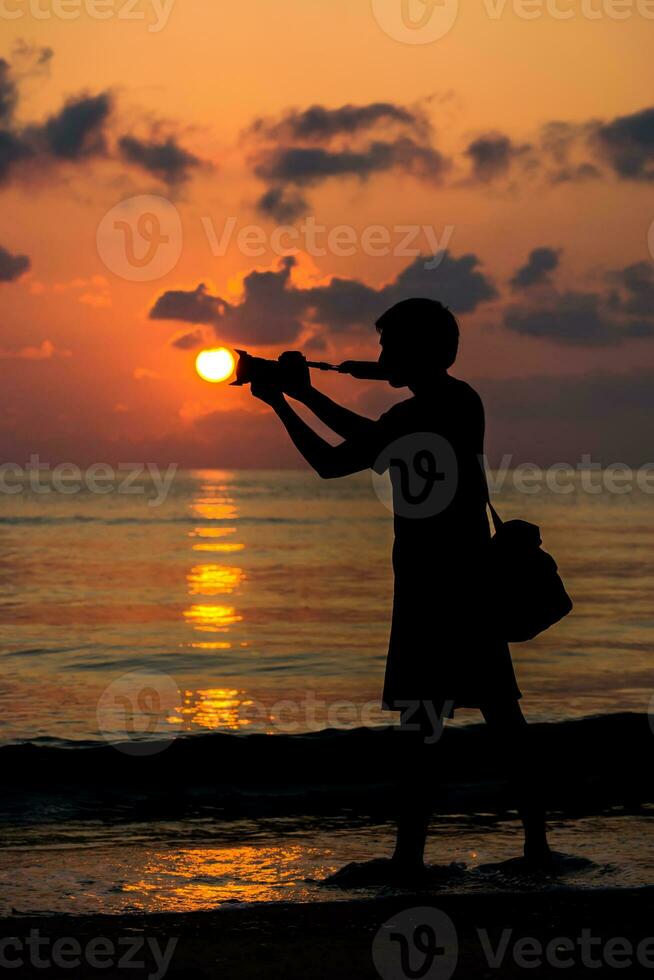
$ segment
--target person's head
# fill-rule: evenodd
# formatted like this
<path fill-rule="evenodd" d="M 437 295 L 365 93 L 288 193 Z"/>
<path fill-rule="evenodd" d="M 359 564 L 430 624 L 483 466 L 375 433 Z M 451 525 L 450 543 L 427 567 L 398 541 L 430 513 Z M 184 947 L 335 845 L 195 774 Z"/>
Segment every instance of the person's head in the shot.
<path fill-rule="evenodd" d="M 412 298 L 397 303 L 380 316 L 375 324 L 380 336 L 381 353 L 379 359 L 393 387 L 411 386 L 415 384 L 428 383 L 429 379 L 446 371 L 454 362 L 457 355 L 459 339 L 459 327 L 456 319 L 449 309 L 438 301 L 425 298 Z"/>

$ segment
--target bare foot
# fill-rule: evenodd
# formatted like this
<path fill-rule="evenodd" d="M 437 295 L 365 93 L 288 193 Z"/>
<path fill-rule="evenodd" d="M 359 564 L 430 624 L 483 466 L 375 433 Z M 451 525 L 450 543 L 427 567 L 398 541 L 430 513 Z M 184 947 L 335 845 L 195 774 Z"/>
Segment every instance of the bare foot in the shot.
<path fill-rule="evenodd" d="M 428 871 L 423 864 L 416 864 L 408 865 L 389 858 L 378 858 L 365 862 L 351 862 L 324 880 L 322 884 L 348 888 L 363 887 L 373 885 L 388 885 L 419 884 L 425 877 Z"/>
<path fill-rule="evenodd" d="M 524 852 L 524 861 L 527 866 L 535 870 L 540 869 L 545 870 L 550 869 L 556 864 L 556 854 L 552 851 L 547 843 L 536 847 L 525 845 Z"/>

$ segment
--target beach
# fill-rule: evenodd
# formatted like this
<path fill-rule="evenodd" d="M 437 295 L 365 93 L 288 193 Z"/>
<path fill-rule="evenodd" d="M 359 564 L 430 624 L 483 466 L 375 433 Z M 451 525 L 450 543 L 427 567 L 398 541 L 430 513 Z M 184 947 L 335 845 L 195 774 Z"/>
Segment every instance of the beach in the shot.
<path fill-rule="evenodd" d="M 560 975 L 558 965 L 521 966 L 511 944 L 500 966 L 490 964 L 477 930 L 496 942 L 506 928 L 514 939 L 578 938 L 586 927 L 607 941 L 624 937 L 637 946 L 651 930 L 654 790 L 651 778 L 652 723 L 649 700 L 651 531 L 647 498 L 528 498 L 503 490 L 499 503 L 505 515 L 537 518 L 575 599 L 575 614 L 536 641 L 513 649 L 525 709 L 544 768 L 553 848 L 566 856 L 550 875 L 527 874 L 511 862 L 521 854 L 521 830 L 504 770 L 475 711 L 460 712 L 433 745 L 433 813 L 426 859 L 436 869 L 421 890 L 387 883 L 325 886 L 325 880 L 344 865 L 390 854 L 394 835 L 394 775 L 403 764 L 395 716 L 379 709 L 389 616 L 391 515 L 363 477 L 321 488 L 310 473 L 181 473 L 166 500 L 151 508 L 148 484 L 140 497 L 12 498 L 0 521 L 5 539 L 1 701 L 0 912 L 4 937 L 74 938 L 84 949 L 93 938 L 127 939 L 177 940 L 165 976 L 394 977 L 375 958 L 375 938 L 384 924 L 410 909 L 434 909 L 455 925 L 458 977 Z M 157 976 L 155 960 L 143 967 L 52 966 L 49 976 Z M 34 964 L 24 963 L 12 976 L 35 976 Z M 594 970 L 577 958 L 570 976 Z M 439 980 L 453 964 L 440 960 Z"/>
<path fill-rule="evenodd" d="M 158 915 L 13 918 L 0 920 L 0 936 L 26 937 L 34 929 L 42 940 L 41 955 L 47 960 L 57 940 L 74 937 L 80 947 L 67 950 L 68 961 L 84 960 L 83 966 L 50 967 L 48 977 L 161 978 L 162 965 L 166 966 L 168 980 L 207 980 L 219 976 L 238 976 L 248 980 L 270 980 L 311 977 L 320 980 L 370 980 L 405 976 L 393 947 L 386 944 L 387 931 L 407 921 L 434 921 L 447 928 L 452 924 L 427 976 L 441 978 L 454 976 L 471 980 L 493 977 L 545 977 L 602 975 L 606 969 L 618 969 L 630 976 L 650 976 L 654 965 L 654 890 L 619 889 L 577 892 L 554 889 L 528 894 L 458 896 L 423 893 L 356 903 L 328 902 L 310 905 L 267 904 L 224 908 L 217 911 Z M 89 946 L 99 937 L 106 939 L 100 968 L 89 967 Z M 42 975 L 29 962 L 12 970 L 12 977 Z M 416 956 L 414 970 L 424 965 L 424 957 Z"/>

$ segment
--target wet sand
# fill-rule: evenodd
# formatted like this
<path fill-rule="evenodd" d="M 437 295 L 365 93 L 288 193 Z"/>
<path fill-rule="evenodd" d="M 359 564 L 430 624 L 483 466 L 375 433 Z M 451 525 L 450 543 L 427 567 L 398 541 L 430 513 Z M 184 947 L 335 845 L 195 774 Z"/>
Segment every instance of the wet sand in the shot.
<path fill-rule="evenodd" d="M 628 976 L 654 976 L 654 887 L 637 889 L 563 890 L 505 894 L 441 895 L 436 892 L 350 902 L 329 901 L 313 904 L 262 904 L 225 906 L 210 912 L 106 916 L 16 916 L 0 920 L 0 936 L 23 940 L 38 929 L 41 956 L 48 959 L 58 938 L 74 938 L 85 952 L 83 963 L 42 969 L 30 964 L 25 946 L 4 949 L 8 957 L 24 956 L 24 965 L 10 970 L 13 978 L 41 976 L 112 980 L 148 977 L 175 980 L 211 980 L 218 978 L 249 980 L 354 980 L 379 977 L 395 980 L 407 975 L 401 966 L 399 932 L 410 942 L 419 923 L 435 923 L 436 950 L 430 972 L 412 973 L 432 980 L 522 977 L 598 976 L 613 968 Z M 99 968 L 88 963 L 89 942 L 105 938 L 104 959 L 110 947 L 118 951 L 110 965 Z M 415 972 L 426 960 L 411 945 L 409 965 Z M 151 949 L 173 952 L 166 971 Z M 117 958 L 128 956 L 144 962 L 118 965 Z M 75 949 L 65 947 L 71 957 Z"/>

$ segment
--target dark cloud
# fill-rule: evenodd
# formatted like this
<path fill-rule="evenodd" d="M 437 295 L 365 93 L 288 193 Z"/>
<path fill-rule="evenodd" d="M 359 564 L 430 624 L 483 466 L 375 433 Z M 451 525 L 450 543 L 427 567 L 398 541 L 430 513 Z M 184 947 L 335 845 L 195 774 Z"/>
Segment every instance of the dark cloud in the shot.
<path fill-rule="evenodd" d="M 399 124 L 421 134 L 426 133 L 430 127 L 421 113 L 393 103 L 378 102 L 360 106 L 350 104 L 332 109 L 317 104 L 303 110 L 294 109 L 287 111 L 279 120 L 257 119 L 248 130 L 249 134 L 275 141 L 310 142 L 327 142 L 338 136 L 345 135 L 349 136 L 375 127 L 381 123 L 386 127 L 390 124 Z"/>
<path fill-rule="evenodd" d="M 202 330 L 193 330 L 195 331 L 181 333 L 172 338 L 170 342 L 173 347 L 182 350 L 191 350 L 201 346 L 204 342 L 204 335 Z"/>
<path fill-rule="evenodd" d="M 36 147 L 42 144 L 47 153 L 58 159 L 65 160 L 77 160 L 94 155 L 103 155 L 106 151 L 105 125 L 108 120 L 112 107 L 112 97 L 106 92 L 95 96 L 84 95 L 69 99 L 60 111 L 48 118 L 42 126 L 32 126 L 26 132 L 26 138 Z"/>
<path fill-rule="evenodd" d="M 269 186 L 256 204 L 260 212 L 279 221 L 291 221 L 307 210 L 308 202 L 296 189 L 316 185 L 329 179 L 354 177 L 364 180 L 376 174 L 393 171 L 431 182 L 440 182 L 451 163 L 430 143 L 431 127 L 422 111 L 391 103 L 378 102 L 359 106 L 347 105 L 331 109 L 316 104 L 305 110 L 290 110 L 276 120 L 259 119 L 245 132 L 246 139 L 256 147 L 249 160 L 254 174 Z"/>
<path fill-rule="evenodd" d="M 229 306 L 225 301 L 208 293 L 204 283 L 200 283 L 194 290 L 187 291 L 181 290 L 174 290 L 168 291 L 158 298 L 149 314 L 150 319 L 163 320 L 178 320 L 189 323 L 214 324 L 220 322 Z"/>
<path fill-rule="evenodd" d="M 46 176 L 59 162 L 80 162 L 95 156 L 107 156 L 107 127 L 113 107 L 113 99 L 109 92 L 92 95 L 85 93 L 69 98 L 59 110 L 51 115 L 42 123 L 19 125 L 14 118 L 19 99 L 18 78 L 27 76 L 47 66 L 52 56 L 51 50 L 26 47 L 17 50 L 19 60 L 29 65 L 21 74 L 4 59 L 0 59 L 0 183 L 5 183 L 14 177 L 29 175 L 32 179 Z"/>
<path fill-rule="evenodd" d="M 632 339 L 654 337 L 654 267 L 646 263 L 640 263 L 609 273 L 606 278 L 607 288 L 596 292 L 569 291 L 561 292 L 552 289 L 545 295 L 539 294 L 537 303 L 510 306 L 505 313 L 505 325 L 510 330 L 528 336 L 551 339 L 564 344 L 595 346 L 613 345 Z"/>
<path fill-rule="evenodd" d="M 418 145 L 408 137 L 392 142 L 376 141 L 361 150 L 330 150 L 320 147 L 302 147 L 280 148 L 263 153 L 254 167 L 255 173 L 261 179 L 281 184 L 311 185 L 331 177 L 354 176 L 364 179 L 375 173 L 397 169 L 413 175 L 431 180 L 439 180 L 447 168 L 447 161 L 438 151 L 430 147 Z"/>
<path fill-rule="evenodd" d="M 561 251 L 545 246 L 535 249 L 530 252 L 527 262 L 516 271 L 510 282 L 513 289 L 517 289 L 549 283 L 549 274 L 558 267 Z"/>
<path fill-rule="evenodd" d="M 212 325 L 221 339 L 261 345 L 283 343 L 296 340 L 302 331 L 304 322 L 314 322 L 337 333 L 370 325 L 387 308 L 403 299 L 418 295 L 441 300 L 456 313 L 471 312 L 481 303 L 496 297 L 495 287 L 479 268 L 479 260 L 473 254 L 456 258 L 446 253 L 431 258 L 417 258 L 390 283 L 377 289 L 355 279 L 333 278 L 327 285 L 301 289 L 291 283 L 291 272 L 296 260 L 290 257 L 283 260 L 278 271 L 253 272 L 244 278 L 244 299 L 237 305 L 231 305 L 219 296 L 210 295 L 203 284 L 190 291 L 168 291 L 157 299 L 148 316 L 154 320 L 174 320 Z"/>
<path fill-rule="evenodd" d="M 243 298 L 239 304 L 233 305 L 218 296 L 211 295 L 203 283 L 190 291 L 168 291 L 158 298 L 149 314 L 151 320 L 176 320 L 191 323 L 212 325 L 220 337 L 230 341 L 260 345 L 289 342 L 296 339 L 303 328 L 298 316 L 304 308 L 302 292 L 290 286 L 290 274 L 296 260 L 289 258 L 282 260 L 280 270 L 263 272 L 253 271 L 243 280 Z"/>
<path fill-rule="evenodd" d="M 124 158 L 129 162 L 139 166 L 171 186 L 187 181 L 191 175 L 191 171 L 201 165 L 200 159 L 180 146 L 174 137 L 170 136 L 162 141 L 153 140 L 147 141 L 132 136 L 124 136 L 119 141 L 119 149 Z"/>
<path fill-rule="evenodd" d="M 485 183 L 507 175 L 514 159 L 522 157 L 530 151 L 531 147 L 527 145 L 515 145 L 507 135 L 496 133 L 491 133 L 478 138 L 468 145 L 465 154 L 471 159 L 473 179 Z"/>
<path fill-rule="evenodd" d="M 7 250 L 0 245 L 0 282 L 8 282 L 16 280 L 28 270 L 31 264 L 28 256 L 24 255 L 13 255 Z"/>
<path fill-rule="evenodd" d="M 601 156 L 607 160 L 617 176 L 624 179 L 650 181 L 654 179 L 654 108 L 648 108 L 635 113 L 619 117 L 608 123 L 598 124 L 594 134 L 593 141 L 598 148 Z"/>
<path fill-rule="evenodd" d="M 625 180 L 650 181 L 654 179 L 654 108 L 649 107 L 636 112 L 617 117 L 610 121 L 588 120 L 578 123 L 552 121 L 541 129 L 540 145 L 544 160 L 553 162 L 556 169 L 549 175 L 554 183 L 596 179 L 606 172 L 606 166 L 617 178 Z"/>
<path fill-rule="evenodd" d="M 550 178 L 551 182 L 555 184 L 559 183 L 580 182 L 597 179 L 601 177 L 601 172 L 595 165 L 588 163 L 581 163 L 562 167 L 551 174 Z"/>
<path fill-rule="evenodd" d="M 466 313 L 474 311 L 481 303 L 497 298 L 497 291 L 491 280 L 479 269 L 481 261 L 475 254 L 468 254 L 456 258 L 446 251 L 430 260 L 418 258 L 399 274 L 395 282 L 381 291 L 384 300 L 388 300 L 388 305 L 409 297 L 419 295 L 441 301 L 455 313 Z M 434 262 L 438 263 L 436 268 L 428 268 Z"/>
<path fill-rule="evenodd" d="M 363 180 L 385 172 L 404 173 L 421 180 L 441 183 L 451 170 L 451 161 L 432 144 L 432 128 L 424 112 L 392 103 L 373 103 L 359 106 L 347 105 L 332 110 L 320 105 L 290 110 L 277 119 L 257 119 L 244 135 L 255 147 L 249 162 L 255 175 L 269 185 L 256 204 L 260 212 L 279 221 L 292 221 L 308 209 L 307 201 L 296 189 L 315 186 L 328 179 L 357 177 Z M 592 119 L 576 122 L 553 120 L 542 126 L 532 143 L 519 141 L 509 134 L 492 130 L 470 141 L 462 152 L 470 167 L 468 183 L 486 184 L 514 176 L 519 179 L 540 179 L 551 184 L 576 183 L 600 179 L 611 173 L 625 180 L 654 180 L 654 107 L 606 121 Z"/>
<path fill-rule="evenodd" d="M 13 117 L 18 100 L 18 89 L 11 72 L 11 67 L 5 59 L 0 58 L 0 125 L 6 125 Z"/>
<path fill-rule="evenodd" d="M 17 165 L 21 162 L 33 156 L 33 151 L 19 137 L 15 136 L 12 132 L 0 130 L 0 184 L 7 182 L 13 174 Z"/>
<path fill-rule="evenodd" d="M 609 305 L 611 309 L 633 316 L 650 318 L 654 317 L 654 268 L 650 262 L 639 262 L 631 265 L 623 269 L 609 274 L 608 281 L 617 287 L 611 293 L 609 299 Z"/>
<path fill-rule="evenodd" d="M 304 214 L 308 207 L 306 199 L 300 194 L 296 192 L 290 192 L 281 187 L 271 187 L 257 200 L 257 209 L 263 214 L 271 217 L 282 224 L 289 223 Z"/>
<path fill-rule="evenodd" d="M 19 83 L 22 79 L 46 72 L 52 56 L 52 49 L 20 44 L 15 48 L 13 64 L 0 58 L 0 183 L 6 183 L 13 178 L 27 177 L 31 180 L 46 180 L 61 163 L 82 163 L 92 158 L 111 160 L 118 154 L 129 163 L 144 169 L 169 185 L 178 184 L 188 179 L 191 171 L 201 165 L 200 159 L 180 146 L 174 134 L 162 139 L 155 138 L 141 139 L 130 135 L 124 136 L 115 143 L 112 120 L 115 110 L 113 95 L 107 91 L 96 94 L 83 93 L 69 98 L 59 110 L 40 123 L 17 124 L 16 111 L 20 94 Z"/>

